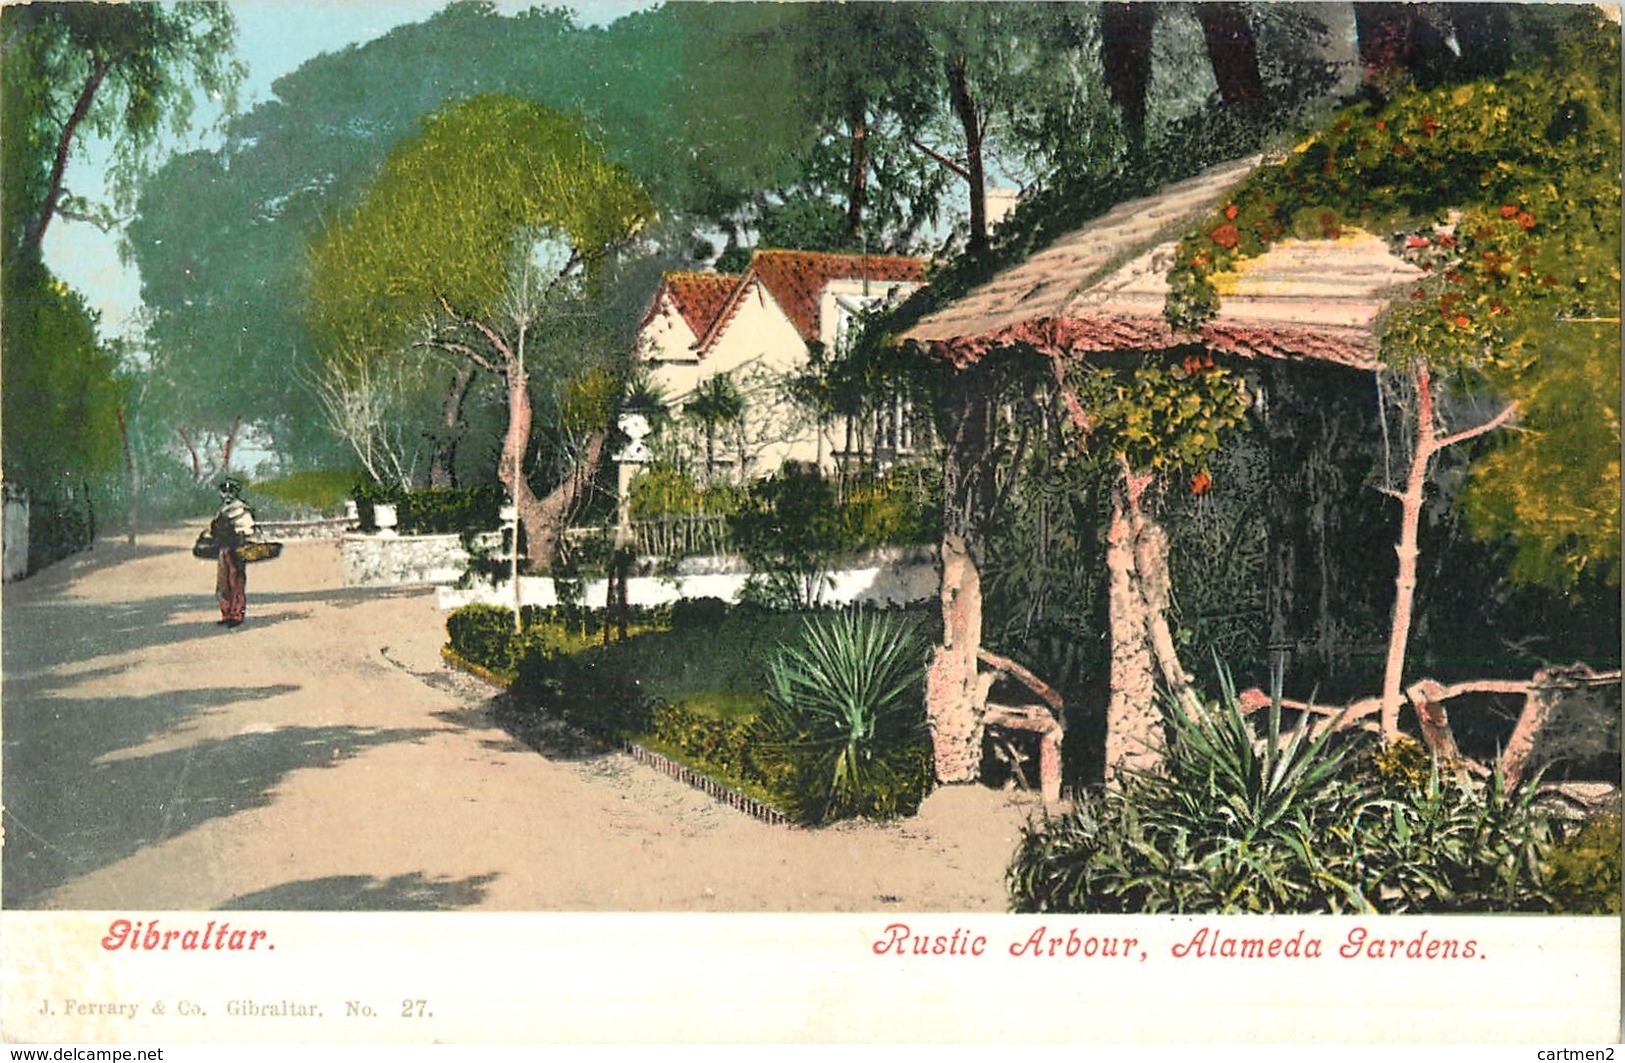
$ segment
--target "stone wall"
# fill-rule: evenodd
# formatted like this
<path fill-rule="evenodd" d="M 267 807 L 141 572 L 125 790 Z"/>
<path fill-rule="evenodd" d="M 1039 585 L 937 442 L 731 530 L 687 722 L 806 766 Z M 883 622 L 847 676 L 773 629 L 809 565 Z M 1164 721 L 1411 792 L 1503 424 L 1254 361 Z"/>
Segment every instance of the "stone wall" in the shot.
<path fill-rule="evenodd" d="M 279 541 L 338 538 L 352 529 L 356 522 L 354 518 L 345 517 L 296 520 L 280 520 L 258 521 L 256 525 L 263 538 Z"/>
<path fill-rule="evenodd" d="M 450 584 L 461 578 L 471 557 L 456 534 L 416 535 L 389 535 L 348 533 L 340 541 L 340 556 L 346 586 L 370 587 Z M 481 539 L 482 545 L 494 546 L 500 533 L 489 533 Z"/>
<path fill-rule="evenodd" d="M 3 531 L 3 578 L 7 583 L 27 576 L 29 548 L 29 503 L 26 491 L 7 482 L 4 486 L 3 514 L 0 518 L 0 527 Z"/>
<path fill-rule="evenodd" d="M 830 582 L 824 591 L 823 602 L 830 605 L 858 603 L 900 605 L 935 597 L 940 585 L 934 550 L 930 548 L 879 550 L 829 574 Z M 673 603 L 678 600 L 712 597 L 736 603 L 749 575 L 748 569 L 719 561 L 711 565 L 696 563 L 678 574 L 633 576 L 627 580 L 628 604 L 648 606 Z M 513 595 L 512 585 L 505 581 L 496 584 L 482 583 L 470 588 L 441 587 L 438 596 L 440 608 L 450 610 L 475 602 L 512 607 Z M 521 604 L 547 607 L 560 603 L 553 581 L 546 577 L 524 577 L 520 579 Z M 583 588 L 583 605 L 603 608 L 608 588 L 606 579 L 587 580 Z"/>

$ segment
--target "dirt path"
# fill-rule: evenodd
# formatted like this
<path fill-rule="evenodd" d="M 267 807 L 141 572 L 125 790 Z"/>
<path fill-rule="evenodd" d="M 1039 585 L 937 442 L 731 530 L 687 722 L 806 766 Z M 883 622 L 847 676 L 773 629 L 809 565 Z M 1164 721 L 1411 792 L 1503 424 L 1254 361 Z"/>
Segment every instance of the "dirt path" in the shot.
<path fill-rule="evenodd" d="M 540 755 L 492 722 L 490 689 L 442 666 L 443 617 L 430 590 L 368 591 L 343 588 L 334 541 L 292 542 L 280 560 L 250 568 L 248 623 L 233 632 L 215 625 L 212 566 L 189 557 L 190 530 L 147 535 L 137 548 L 109 540 L 3 591 L 3 903 L 8 907 L 60 909 L 293 909 L 592 911 L 1003 911 L 1003 872 L 1033 805 L 1023 797 L 973 787 L 941 790 L 911 820 L 808 831 L 763 825 L 619 754 Z"/>

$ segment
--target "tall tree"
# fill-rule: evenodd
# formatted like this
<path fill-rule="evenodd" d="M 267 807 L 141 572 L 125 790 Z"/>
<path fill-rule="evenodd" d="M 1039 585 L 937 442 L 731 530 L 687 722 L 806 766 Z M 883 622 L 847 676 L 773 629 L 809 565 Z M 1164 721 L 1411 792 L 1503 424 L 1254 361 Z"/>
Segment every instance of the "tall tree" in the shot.
<path fill-rule="evenodd" d="M 545 501 L 534 496 L 525 468 L 532 432 L 531 380 L 540 368 L 550 368 L 562 382 L 580 378 L 583 352 L 563 343 L 533 350 L 534 341 L 585 310 L 580 303 L 608 257 L 628 242 L 653 214 L 652 203 L 622 168 L 610 162 L 575 120 L 507 96 L 484 95 L 447 107 L 426 121 L 421 133 L 397 146 L 362 202 L 336 219 L 314 248 L 310 294 L 311 312 L 326 350 L 350 353 L 365 360 L 409 358 L 413 349 L 434 351 L 491 372 L 503 382 L 509 421 L 496 474 L 515 498 L 533 562 L 549 562 L 567 511 L 595 467 L 607 435 L 609 412 L 589 428 L 578 461 Z"/>
<path fill-rule="evenodd" d="M 65 211 L 80 214 L 86 206 L 63 185 L 68 162 L 86 134 L 112 139 L 115 188 L 127 195 L 145 157 L 165 128 L 182 132 L 189 124 L 197 92 L 221 98 L 229 112 L 244 68 L 234 58 L 235 21 L 225 3 L 186 2 L 170 4 L 152 3 L 36 3 L 7 6 L 1 13 L 7 67 L 20 63 L 39 84 L 38 106 L 27 123 L 7 133 L 25 137 L 42 151 L 45 170 L 27 175 L 5 211 L 18 220 L 18 248 L 38 250 L 52 221 Z"/>
<path fill-rule="evenodd" d="M 97 340 L 98 321 L 82 299 L 51 274 L 42 262 L 42 242 L 53 220 L 106 214 L 65 187 L 66 165 L 88 136 L 102 137 L 112 143 L 114 191 L 122 200 L 163 130 L 187 126 L 197 92 L 220 95 L 228 107 L 241 70 L 232 57 L 233 21 L 224 4 L 156 4 L 38 3 L 0 8 L 3 150 L 0 174 L 5 312 L 0 316 L 4 353 L 4 460 L 7 476 L 42 489 L 63 480 L 96 482 L 115 468 L 119 446 L 120 390 L 114 378 L 114 356 Z"/>

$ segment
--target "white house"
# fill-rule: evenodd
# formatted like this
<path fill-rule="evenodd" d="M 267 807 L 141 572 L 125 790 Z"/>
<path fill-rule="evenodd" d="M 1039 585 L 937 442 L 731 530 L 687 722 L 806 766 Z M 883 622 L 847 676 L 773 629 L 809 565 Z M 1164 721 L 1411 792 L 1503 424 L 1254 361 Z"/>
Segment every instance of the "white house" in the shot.
<path fill-rule="evenodd" d="M 770 474 L 790 459 L 830 467 L 853 442 L 849 425 L 818 425 L 811 411 L 792 400 L 784 385 L 805 367 L 813 344 L 838 351 L 855 316 L 878 302 L 903 298 L 922 283 L 926 261 L 912 257 L 769 250 L 756 252 L 744 275 L 685 272 L 666 274 L 645 315 L 638 340 L 638 357 L 677 413 L 693 398 L 697 389 L 717 374 L 727 374 L 745 403 L 743 421 L 726 427 L 710 459 L 717 472 L 741 478 Z M 905 453 L 909 443 L 906 419 L 893 410 L 875 426 L 865 426 L 866 440 Z"/>

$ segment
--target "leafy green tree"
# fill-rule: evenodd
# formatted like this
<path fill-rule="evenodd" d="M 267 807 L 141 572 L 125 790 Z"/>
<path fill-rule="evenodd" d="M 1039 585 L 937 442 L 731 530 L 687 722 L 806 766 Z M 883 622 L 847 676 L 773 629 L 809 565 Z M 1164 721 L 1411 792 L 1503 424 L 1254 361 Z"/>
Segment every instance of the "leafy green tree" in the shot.
<path fill-rule="evenodd" d="M 112 139 L 114 187 L 126 193 L 163 130 L 183 131 L 189 124 L 196 92 L 223 97 L 228 108 L 243 71 L 233 54 L 235 22 L 226 4 L 191 2 L 168 4 L 154 3 L 37 3 L 7 6 L 0 16 L 6 42 L 5 64 L 31 83 L 24 91 L 35 105 L 7 135 L 24 138 L 39 166 L 20 176 L 4 208 L 16 231 L 8 236 L 8 250 L 38 249 L 52 220 L 63 213 L 83 214 L 89 206 L 63 186 L 67 163 L 86 133 Z"/>
<path fill-rule="evenodd" d="M 720 373 L 709 377 L 698 386 L 684 405 L 684 414 L 701 425 L 705 437 L 707 481 L 715 477 L 716 439 L 718 428 L 739 422 L 745 414 L 745 403 L 731 377 L 726 374 Z"/>
<path fill-rule="evenodd" d="M 812 134 L 787 101 L 791 80 L 758 52 L 736 57 L 731 44 L 747 31 L 779 20 L 782 4 L 681 4 L 632 14 L 605 28 L 580 26 L 567 10 L 547 7 L 503 16 L 491 3 L 463 1 L 364 44 L 315 57 L 274 83 L 272 98 L 229 120 L 223 147 L 175 156 L 142 188 L 137 216 L 130 226 L 130 250 L 140 269 L 152 340 L 181 368 L 170 406 L 190 431 L 221 431 L 245 407 L 273 431 L 276 452 L 303 464 L 331 460 L 335 442 L 306 391 L 279 386 L 290 375 L 313 378 L 321 372 L 303 303 L 307 249 L 330 215 L 357 203 L 393 147 L 417 131 L 421 117 L 477 93 L 501 93 L 581 116 L 610 158 L 626 166 L 662 208 L 662 224 L 646 234 L 670 268 L 690 268 L 715 252 L 698 230 L 726 230 L 737 213 L 753 213 L 757 188 L 779 188 L 794 179 Z M 437 484 L 456 475 L 458 454 L 443 449 L 431 459 Z M 455 436 L 450 404 L 437 407 L 441 445 Z M 440 367 L 440 398 L 453 389 L 459 370 Z"/>
<path fill-rule="evenodd" d="M 113 376 L 113 360 L 96 337 L 96 318 L 79 295 L 36 262 L 4 270 L 4 319 L 0 324 L 6 356 L 4 367 L 4 460 L 6 477 L 41 490 L 65 483 L 96 482 L 116 468 L 119 447 L 115 427 L 121 398 Z"/>
<path fill-rule="evenodd" d="M 100 137 L 112 143 L 114 192 L 123 201 L 161 134 L 188 125 L 196 92 L 220 96 L 228 109 L 241 70 L 232 55 L 234 23 L 224 4 L 165 4 L 40 3 L 6 6 L 0 13 L 3 36 L 3 160 L 0 164 L 4 301 L 0 345 L 4 345 L 4 459 L 8 476 L 42 489 L 61 482 L 97 483 L 114 469 L 119 451 L 119 425 L 126 423 L 125 396 L 114 378 L 115 356 L 96 339 L 99 322 L 80 297 L 49 272 L 40 258 L 43 239 L 55 218 L 89 219 L 106 226 L 106 209 L 73 194 L 64 183 L 67 164 L 88 136 Z"/>
<path fill-rule="evenodd" d="M 496 474 L 515 498 L 534 562 L 549 561 L 568 509 L 591 478 L 606 438 L 614 406 L 605 402 L 577 403 L 577 417 L 586 439 L 575 468 L 545 501 L 535 497 L 523 466 L 532 436 L 531 382 L 539 364 L 564 384 L 584 376 L 580 350 L 547 342 L 550 334 L 586 310 L 592 282 L 613 253 L 625 245 L 654 212 L 644 191 L 586 135 L 579 121 L 510 97 L 484 94 L 442 110 L 392 153 L 364 200 L 335 220 L 314 248 L 310 293 L 311 318 L 327 352 L 346 352 L 365 361 L 400 359 L 422 349 L 468 362 L 501 378 L 509 421 Z"/>

